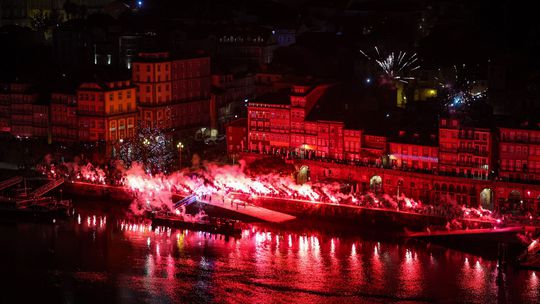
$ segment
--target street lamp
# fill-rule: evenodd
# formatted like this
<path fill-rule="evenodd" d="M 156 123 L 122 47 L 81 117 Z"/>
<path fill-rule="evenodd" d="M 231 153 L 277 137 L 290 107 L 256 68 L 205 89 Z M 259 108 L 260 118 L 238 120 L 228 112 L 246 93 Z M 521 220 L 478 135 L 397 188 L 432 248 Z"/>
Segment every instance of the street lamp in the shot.
<path fill-rule="evenodd" d="M 181 169 L 182 166 L 182 150 L 184 147 L 183 143 L 182 142 L 178 142 L 178 144 L 176 145 L 179 151 L 179 163 Z"/>

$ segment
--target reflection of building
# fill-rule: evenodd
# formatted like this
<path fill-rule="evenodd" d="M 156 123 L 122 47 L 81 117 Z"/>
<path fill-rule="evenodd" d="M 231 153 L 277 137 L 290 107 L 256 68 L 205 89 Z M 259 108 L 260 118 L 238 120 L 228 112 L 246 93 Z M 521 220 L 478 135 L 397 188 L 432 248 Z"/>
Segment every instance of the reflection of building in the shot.
<path fill-rule="evenodd" d="M 133 64 L 133 81 L 138 87 L 138 98 L 140 113 L 140 120 L 144 126 L 164 128 L 177 128 L 193 126 L 203 126 L 208 124 L 210 120 L 210 59 L 206 56 L 185 57 L 181 59 L 171 59 L 168 52 L 159 53 L 140 53 L 138 58 Z"/>

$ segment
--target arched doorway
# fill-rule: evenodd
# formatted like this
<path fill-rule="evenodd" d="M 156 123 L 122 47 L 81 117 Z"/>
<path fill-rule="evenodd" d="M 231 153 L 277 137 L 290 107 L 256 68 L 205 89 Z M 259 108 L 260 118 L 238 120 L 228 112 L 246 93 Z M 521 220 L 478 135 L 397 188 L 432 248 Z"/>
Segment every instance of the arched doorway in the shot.
<path fill-rule="evenodd" d="M 376 175 L 370 178 L 370 190 L 377 193 L 381 191 L 382 187 L 382 179 L 380 176 Z"/>
<path fill-rule="evenodd" d="M 308 166 L 304 165 L 302 165 L 297 174 L 297 183 L 299 184 L 303 184 L 309 181 L 310 177 L 310 170 Z"/>
<path fill-rule="evenodd" d="M 483 209 L 492 210 L 493 210 L 493 192 L 492 190 L 488 188 L 484 188 L 480 193 L 480 204 Z"/>

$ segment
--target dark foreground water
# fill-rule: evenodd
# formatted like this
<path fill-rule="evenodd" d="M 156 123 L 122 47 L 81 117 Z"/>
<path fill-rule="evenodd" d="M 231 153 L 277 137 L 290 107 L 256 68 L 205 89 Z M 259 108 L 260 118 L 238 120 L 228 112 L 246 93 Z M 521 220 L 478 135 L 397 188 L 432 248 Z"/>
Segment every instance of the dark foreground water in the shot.
<path fill-rule="evenodd" d="M 493 303 L 540 303 L 540 272 L 509 269 L 502 275 L 498 274 L 496 262 L 461 252 L 416 242 L 407 242 L 385 238 L 339 236 L 322 232 L 300 233 L 254 225 L 244 230 L 240 239 L 210 236 L 201 232 L 163 229 L 150 231 L 144 224 L 135 226 L 123 221 L 119 213 L 86 203 L 78 208 L 79 217 L 55 224 L 43 224 L 0 221 L 0 271 L 2 278 L 0 303 L 212 303 L 390 303 L 394 302 Z"/>

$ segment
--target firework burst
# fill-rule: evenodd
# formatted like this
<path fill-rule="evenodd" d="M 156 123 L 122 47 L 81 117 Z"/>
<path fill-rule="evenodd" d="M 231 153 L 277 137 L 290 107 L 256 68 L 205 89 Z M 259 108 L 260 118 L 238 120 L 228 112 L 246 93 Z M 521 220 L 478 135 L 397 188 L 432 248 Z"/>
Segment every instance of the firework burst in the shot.
<path fill-rule="evenodd" d="M 415 78 L 407 74 L 410 72 L 420 68 L 418 62 L 419 60 L 416 53 L 410 54 L 404 51 L 392 52 L 384 56 L 376 45 L 374 48 L 374 53 L 371 55 L 360 49 L 360 53 L 369 60 L 375 62 L 380 68 L 388 79 L 404 83 L 408 83 L 408 81 Z"/>
<path fill-rule="evenodd" d="M 444 102 L 445 106 L 451 108 L 466 106 L 470 106 L 474 103 L 485 98 L 487 95 L 487 88 L 477 81 L 470 79 L 470 75 L 474 75 L 465 64 L 460 66 L 454 65 L 450 72 L 445 74 L 441 72 L 435 78 L 442 91 L 446 92 Z"/>

